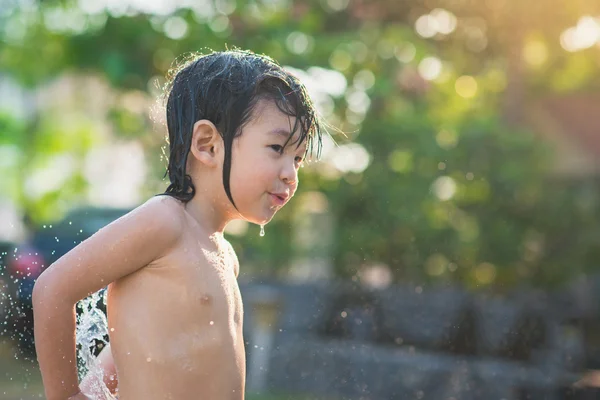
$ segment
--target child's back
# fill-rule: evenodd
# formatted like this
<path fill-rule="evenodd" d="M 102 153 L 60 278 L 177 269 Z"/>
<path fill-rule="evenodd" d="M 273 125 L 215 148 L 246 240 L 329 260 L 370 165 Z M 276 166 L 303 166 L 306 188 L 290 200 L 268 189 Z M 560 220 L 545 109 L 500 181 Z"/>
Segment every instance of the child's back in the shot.
<path fill-rule="evenodd" d="M 168 172 L 171 183 L 164 196 L 154 197 L 130 213 L 104 228 L 60 259 L 41 275 L 34 290 L 36 348 L 48 400 L 85 399 L 77 381 L 74 332 L 74 303 L 108 284 L 108 319 L 111 345 L 99 356 L 108 373 L 117 373 L 119 400 L 186 399 L 244 399 L 245 357 L 242 333 L 243 311 L 237 280 L 239 268 L 234 251 L 223 237 L 223 229 L 230 220 L 241 219 L 263 225 L 294 195 L 298 184 L 297 173 L 305 155 L 316 139 L 319 152 L 320 130 L 311 104 L 301 84 L 269 59 L 246 52 L 233 51 L 208 55 L 188 63 L 177 73 L 170 90 L 167 107 L 170 152 Z"/>

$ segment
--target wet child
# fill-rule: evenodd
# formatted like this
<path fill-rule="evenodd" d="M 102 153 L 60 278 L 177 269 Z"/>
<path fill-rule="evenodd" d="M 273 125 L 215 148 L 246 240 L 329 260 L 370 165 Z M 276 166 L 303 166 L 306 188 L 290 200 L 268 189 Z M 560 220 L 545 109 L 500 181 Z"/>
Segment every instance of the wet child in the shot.
<path fill-rule="evenodd" d="M 92 399 L 87 385 L 78 383 L 75 344 L 75 305 L 79 300 L 108 285 L 108 317 L 110 344 L 99 356 L 105 370 L 105 380 L 121 400 L 185 399 L 240 400 L 244 398 L 245 374 L 245 355 L 242 335 L 243 309 L 237 281 L 239 266 L 233 249 L 223 236 L 223 230 L 230 221 L 240 219 L 263 226 L 293 197 L 298 185 L 298 170 L 307 155 L 321 151 L 321 131 L 314 107 L 303 85 L 271 59 L 248 51 L 233 50 L 197 56 L 182 65 L 175 73 L 167 89 L 166 114 L 169 139 L 168 187 L 163 195 L 155 196 L 128 214 L 105 227 L 50 266 L 38 279 L 33 292 L 36 347 L 47 400 Z"/>

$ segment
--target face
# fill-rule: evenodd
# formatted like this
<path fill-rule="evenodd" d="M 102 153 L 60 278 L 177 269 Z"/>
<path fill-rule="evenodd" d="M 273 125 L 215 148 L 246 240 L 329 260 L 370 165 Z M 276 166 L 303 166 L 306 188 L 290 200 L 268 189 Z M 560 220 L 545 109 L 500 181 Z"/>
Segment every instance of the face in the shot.
<path fill-rule="evenodd" d="M 273 101 L 261 100 L 256 106 L 253 119 L 242 129 L 241 135 L 234 139 L 232 150 L 232 160 L 230 180 L 231 193 L 239 212 L 245 220 L 258 224 L 265 224 L 271 220 L 275 213 L 287 203 L 295 193 L 298 185 L 298 170 L 302 164 L 306 148 L 306 142 L 298 146 L 297 140 L 299 131 L 288 141 L 295 119 L 281 112 Z"/>

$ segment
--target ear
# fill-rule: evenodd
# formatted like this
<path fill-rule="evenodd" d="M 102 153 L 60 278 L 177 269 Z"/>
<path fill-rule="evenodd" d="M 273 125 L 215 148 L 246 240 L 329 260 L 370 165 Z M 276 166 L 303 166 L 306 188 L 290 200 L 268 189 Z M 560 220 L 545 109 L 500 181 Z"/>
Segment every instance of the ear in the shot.
<path fill-rule="evenodd" d="M 190 150 L 193 155 L 193 157 L 205 165 L 210 167 L 214 167 L 218 165 L 218 158 L 223 150 L 223 143 L 222 138 L 218 130 L 214 124 L 208 120 L 203 119 L 196 122 L 194 125 Z"/>

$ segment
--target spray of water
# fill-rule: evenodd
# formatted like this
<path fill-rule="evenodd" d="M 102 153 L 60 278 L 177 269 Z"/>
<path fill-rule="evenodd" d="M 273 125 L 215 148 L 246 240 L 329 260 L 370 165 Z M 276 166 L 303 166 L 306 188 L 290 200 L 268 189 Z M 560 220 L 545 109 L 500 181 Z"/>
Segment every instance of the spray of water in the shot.
<path fill-rule="evenodd" d="M 102 348 L 107 345 L 108 327 L 106 316 L 98 306 L 103 303 L 106 307 L 106 290 L 103 289 L 80 301 L 77 305 L 79 311 L 77 318 L 76 339 L 78 351 L 78 369 L 80 382 L 85 378 L 91 383 L 86 394 L 96 400 L 116 400 L 104 383 L 103 378 L 103 372 L 94 353 L 94 348 Z"/>

